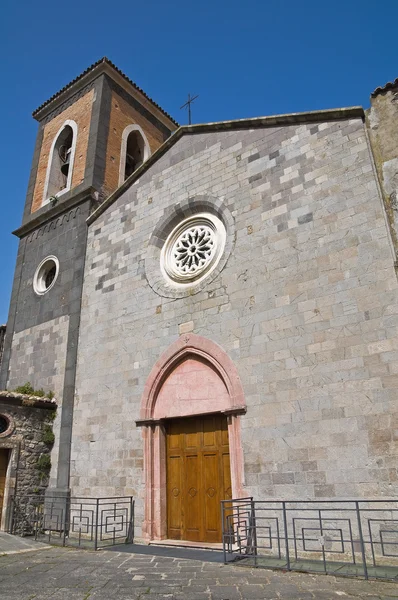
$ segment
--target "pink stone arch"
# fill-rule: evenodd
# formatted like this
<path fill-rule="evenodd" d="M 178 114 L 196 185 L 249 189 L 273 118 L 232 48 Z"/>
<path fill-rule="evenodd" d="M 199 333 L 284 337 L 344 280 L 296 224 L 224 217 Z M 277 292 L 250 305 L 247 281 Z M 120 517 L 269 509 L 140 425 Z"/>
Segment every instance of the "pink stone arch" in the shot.
<path fill-rule="evenodd" d="M 153 413 L 154 419 L 160 419 L 187 416 L 225 411 L 229 406 L 229 397 L 227 388 L 216 370 L 205 360 L 198 356 L 187 355 L 177 364 L 165 379 L 157 395 Z"/>
<path fill-rule="evenodd" d="M 147 380 L 142 398 L 140 415 L 141 419 L 157 418 L 155 413 L 159 411 L 157 404 L 158 397 L 169 375 L 186 359 L 195 359 L 203 365 L 207 364 L 212 367 L 225 387 L 227 392 L 223 397 L 223 405 L 216 409 L 216 411 L 222 410 L 245 409 L 246 406 L 242 386 L 235 365 L 226 353 L 217 344 L 206 338 L 193 334 L 188 334 L 181 337 L 166 350 L 155 364 Z M 215 412 L 206 410 L 197 412 L 189 412 L 190 415 L 200 414 L 204 412 Z M 185 414 L 171 416 L 186 416 Z"/>
<path fill-rule="evenodd" d="M 143 528 L 143 534 L 146 539 L 164 539 L 167 535 L 166 479 L 165 434 L 163 419 L 192 416 L 216 412 L 226 414 L 228 421 L 232 490 L 233 498 L 245 496 L 243 477 L 243 456 L 240 429 L 240 415 L 246 412 L 246 407 L 242 385 L 235 365 L 222 348 L 210 340 L 194 334 L 183 335 L 165 351 L 154 366 L 148 378 L 142 397 L 140 419 L 137 424 L 143 426 L 145 493 L 145 518 Z"/>

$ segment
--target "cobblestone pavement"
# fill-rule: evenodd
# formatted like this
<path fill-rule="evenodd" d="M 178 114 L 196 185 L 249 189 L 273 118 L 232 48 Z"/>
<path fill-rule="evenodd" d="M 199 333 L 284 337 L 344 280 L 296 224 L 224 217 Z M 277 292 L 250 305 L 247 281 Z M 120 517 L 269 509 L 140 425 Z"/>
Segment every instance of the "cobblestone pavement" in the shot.
<path fill-rule="evenodd" d="M 398 585 L 393 583 L 337 578 L 329 576 L 278 572 L 193 560 L 110 551 L 88 551 L 65 548 L 52 548 L 29 553 L 0 556 L 0 600 L 156 600 L 160 599 L 181 600 L 300 600 L 387 600 L 398 599 Z"/>
<path fill-rule="evenodd" d="M 37 542 L 33 539 L 28 537 L 20 537 L 15 535 L 11 535 L 4 532 L 0 532 L 0 555 L 5 554 L 3 553 L 9 554 L 20 553 L 30 551 L 37 551 L 38 546 L 44 549 L 50 547 L 46 544 L 42 544 Z"/>

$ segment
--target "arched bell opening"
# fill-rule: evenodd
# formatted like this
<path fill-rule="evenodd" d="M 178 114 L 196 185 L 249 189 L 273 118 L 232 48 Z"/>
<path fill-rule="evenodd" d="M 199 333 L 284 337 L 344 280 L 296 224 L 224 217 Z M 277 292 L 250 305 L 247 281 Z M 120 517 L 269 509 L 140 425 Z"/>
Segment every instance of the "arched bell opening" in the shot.
<path fill-rule="evenodd" d="M 50 152 L 43 197 L 43 205 L 52 199 L 50 198 L 58 197 L 70 189 L 72 181 L 73 167 L 77 133 L 77 124 L 73 121 L 66 121 L 54 139 Z"/>
<path fill-rule="evenodd" d="M 137 169 L 148 159 L 151 153 L 148 141 L 141 127 L 135 124 L 134 124 L 127 127 L 124 131 L 122 137 L 121 155 L 119 177 L 119 186 Z"/>
<path fill-rule="evenodd" d="M 153 368 L 146 385 L 141 404 L 141 420 L 136 424 L 143 427 L 145 490 L 145 518 L 142 532 L 146 539 L 164 539 L 168 537 L 198 541 L 215 541 L 219 533 L 210 531 L 211 527 L 203 521 L 198 523 L 182 524 L 180 531 L 171 525 L 170 500 L 174 502 L 174 513 L 179 511 L 179 486 L 173 481 L 182 481 L 182 487 L 189 484 L 189 489 L 185 490 L 185 498 L 198 486 L 188 478 L 199 468 L 202 481 L 207 477 L 202 464 L 206 457 L 206 444 L 214 458 L 213 472 L 220 472 L 218 497 L 211 489 L 216 487 L 210 481 L 202 490 L 203 499 L 196 508 L 193 504 L 199 496 L 192 493 L 188 499 L 192 506 L 182 507 L 182 513 L 194 515 L 201 511 L 208 511 L 209 501 L 219 508 L 219 500 L 228 498 L 221 493 L 227 493 L 229 497 L 240 497 L 244 494 L 243 467 L 240 427 L 241 416 L 246 410 L 242 387 L 236 368 L 231 360 L 219 346 L 209 340 L 190 333 L 176 341 L 162 356 Z M 195 440 L 195 450 L 190 449 L 191 460 L 197 460 L 197 469 L 184 466 L 184 471 L 171 472 L 170 460 L 178 455 L 183 462 L 187 456 L 184 439 Z M 224 462 L 228 466 L 222 472 Z M 204 530 L 206 537 L 201 539 Z"/>

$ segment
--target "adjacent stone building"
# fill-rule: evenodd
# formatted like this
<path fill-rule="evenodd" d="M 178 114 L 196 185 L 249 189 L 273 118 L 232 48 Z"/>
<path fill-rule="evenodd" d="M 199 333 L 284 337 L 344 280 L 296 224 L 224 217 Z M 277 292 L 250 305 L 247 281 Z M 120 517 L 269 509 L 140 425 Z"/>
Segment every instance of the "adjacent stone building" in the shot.
<path fill-rule="evenodd" d="M 43 495 L 47 487 L 51 461 L 50 455 L 53 443 L 52 423 L 57 406 L 55 400 L 47 398 L 12 392 L 0 391 L 0 530 L 9 529 L 11 522 L 11 514 L 23 513 L 23 508 L 27 503 L 28 499 L 35 496 L 39 497 Z M 22 518 L 18 518 L 19 533 L 24 533 L 30 525 Z"/>
<path fill-rule="evenodd" d="M 107 59 L 100 60 L 34 112 L 39 129 L 22 226 L 17 231 L 20 241 L 1 375 L 1 387 L 11 389 L 26 381 L 55 392 L 58 404 L 49 494 L 57 497 L 134 495 L 138 535 L 148 539 L 171 538 L 205 542 L 220 541 L 220 499 L 251 495 L 259 499 L 393 498 L 398 496 L 397 454 L 398 312 L 396 201 L 398 148 L 396 132 L 398 81 L 375 90 L 369 111 L 356 107 L 181 127 Z"/>

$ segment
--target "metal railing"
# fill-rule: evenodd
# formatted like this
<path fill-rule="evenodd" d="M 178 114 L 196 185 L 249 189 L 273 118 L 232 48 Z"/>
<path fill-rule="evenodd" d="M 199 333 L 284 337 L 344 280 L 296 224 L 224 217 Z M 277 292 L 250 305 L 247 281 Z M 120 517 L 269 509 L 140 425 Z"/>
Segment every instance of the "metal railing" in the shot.
<path fill-rule="evenodd" d="M 36 540 L 66 546 L 86 547 L 94 549 L 124 543 L 132 543 L 134 535 L 134 497 L 82 498 L 52 498 L 41 496 L 26 496 L 11 499 L 11 504 L 9 532 L 13 534 L 34 536 Z"/>
<path fill-rule="evenodd" d="M 252 497 L 222 501 L 223 546 L 224 562 L 239 561 L 250 566 L 306 572 L 391 580 L 398 580 L 398 501 L 375 500 L 297 501 L 256 501 Z"/>

